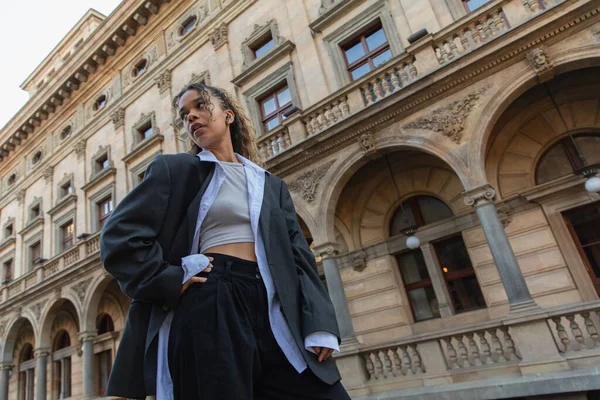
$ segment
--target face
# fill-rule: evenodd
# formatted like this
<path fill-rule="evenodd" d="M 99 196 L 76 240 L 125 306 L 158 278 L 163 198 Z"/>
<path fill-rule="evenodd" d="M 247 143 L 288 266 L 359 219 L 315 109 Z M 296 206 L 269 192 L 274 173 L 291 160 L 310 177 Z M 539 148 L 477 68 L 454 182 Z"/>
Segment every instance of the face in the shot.
<path fill-rule="evenodd" d="M 201 148 L 206 149 L 217 147 L 226 140 L 231 140 L 230 135 L 229 126 L 233 121 L 234 115 L 231 110 L 224 110 L 219 100 L 211 95 L 210 98 L 210 104 L 204 104 L 199 94 L 196 90 L 188 90 L 180 98 L 178 104 L 178 109 L 179 115 L 183 122 L 185 130 L 191 139 Z"/>

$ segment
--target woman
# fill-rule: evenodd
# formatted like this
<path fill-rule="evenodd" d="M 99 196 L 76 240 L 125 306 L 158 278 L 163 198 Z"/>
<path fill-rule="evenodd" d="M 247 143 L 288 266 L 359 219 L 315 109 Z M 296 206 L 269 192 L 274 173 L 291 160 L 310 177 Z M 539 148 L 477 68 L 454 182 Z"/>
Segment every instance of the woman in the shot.
<path fill-rule="evenodd" d="M 105 267 L 132 300 L 127 322 L 108 385 L 107 395 L 137 398 L 156 393 L 158 399 L 349 399 L 331 355 L 339 346 L 339 333 L 332 304 L 318 276 L 315 260 L 299 227 L 292 199 L 284 182 L 250 161 L 257 159 L 252 126 L 244 111 L 235 99 L 223 90 L 199 84 L 189 84 L 173 101 L 192 144 L 192 154 L 159 155 L 149 167 L 142 183 L 123 199 L 104 226 L 101 241 L 101 257 Z"/>

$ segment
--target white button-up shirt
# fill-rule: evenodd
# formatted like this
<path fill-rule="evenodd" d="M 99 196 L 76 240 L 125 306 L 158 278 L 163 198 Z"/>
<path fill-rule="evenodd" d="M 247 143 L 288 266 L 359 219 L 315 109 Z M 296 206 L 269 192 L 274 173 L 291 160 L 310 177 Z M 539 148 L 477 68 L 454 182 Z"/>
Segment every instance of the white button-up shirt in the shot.
<path fill-rule="evenodd" d="M 259 219 L 263 200 L 265 180 L 265 170 L 236 153 L 237 160 L 244 166 L 247 179 L 248 197 L 251 225 L 255 240 L 255 252 L 259 269 L 267 292 L 269 320 L 275 339 L 288 360 L 299 374 L 308 368 L 293 337 L 290 329 L 280 308 L 280 304 L 269 268 L 262 236 L 259 227 Z M 197 254 L 200 242 L 200 230 L 202 223 L 214 201 L 225 179 L 226 170 L 212 152 L 205 150 L 198 154 L 200 160 L 215 163 L 215 171 L 212 179 L 202 197 L 190 255 L 182 258 L 182 266 L 184 273 L 183 284 L 208 266 L 209 262 L 208 258 L 201 254 Z M 173 314 L 172 310 L 167 316 L 159 332 L 157 384 L 156 400 L 173 400 L 173 387 L 168 365 L 168 340 Z M 337 337 L 329 332 L 316 332 L 306 336 L 304 345 L 306 349 L 312 352 L 311 347 L 328 347 L 339 353 Z"/>

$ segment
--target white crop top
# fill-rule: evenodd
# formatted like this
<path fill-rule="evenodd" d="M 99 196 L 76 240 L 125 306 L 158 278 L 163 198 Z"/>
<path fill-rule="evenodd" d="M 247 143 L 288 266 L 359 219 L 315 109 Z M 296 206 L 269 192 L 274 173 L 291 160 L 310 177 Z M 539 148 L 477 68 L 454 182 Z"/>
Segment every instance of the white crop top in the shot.
<path fill-rule="evenodd" d="M 200 229 L 200 254 L 207 249 L 220 245 L 232 243 L 251 242 L 255 241 L 251 225 L 248 198 L 247 179 L 244 166 L 240 163 L 225 162 L 220 161 L 225 171 L 225 179 L 217 194 L 216 198 L 205 216 Z"/>

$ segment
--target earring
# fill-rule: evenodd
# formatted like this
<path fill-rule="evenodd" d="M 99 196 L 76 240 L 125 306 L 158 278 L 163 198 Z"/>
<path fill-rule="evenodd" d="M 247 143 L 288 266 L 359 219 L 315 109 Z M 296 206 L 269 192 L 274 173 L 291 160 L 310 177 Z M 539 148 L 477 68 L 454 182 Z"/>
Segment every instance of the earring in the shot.
<path fill-rule="evenodd" d="M 226 122 L 229 122 L 230 118 L 230 117 L 228 114 L 226 117 Z"/>

